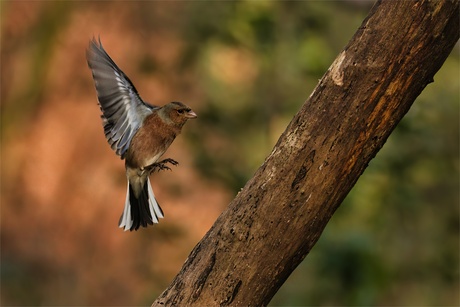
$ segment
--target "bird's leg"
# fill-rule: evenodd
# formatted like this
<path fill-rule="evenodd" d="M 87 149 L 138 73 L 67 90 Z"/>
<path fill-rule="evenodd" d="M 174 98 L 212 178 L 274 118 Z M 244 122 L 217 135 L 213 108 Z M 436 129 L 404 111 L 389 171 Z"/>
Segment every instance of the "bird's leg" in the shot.
<path fill-rule="evenodd" d="M 163 170 L 171 170 L 171 168 L 166 165 L 166 163 L 170 163 L 175 166 L 178 165 L 178 162 L 170 158 L 168 158 L 161 161 L 157 162 L 156 162 L 144 168 L 151 173 L 156 170 L 160 171 Z"/>

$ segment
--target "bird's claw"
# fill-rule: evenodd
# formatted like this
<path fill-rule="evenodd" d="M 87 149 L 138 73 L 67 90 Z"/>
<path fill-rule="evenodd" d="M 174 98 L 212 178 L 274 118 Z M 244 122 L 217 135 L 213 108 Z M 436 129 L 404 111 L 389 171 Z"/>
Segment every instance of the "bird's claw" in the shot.
<path fill-rule="evenodd" d="M 168 158 L 163 160 L 159 162 L 156 163 L 164 164 L 167 163 L 171 163 L 172 165 L 177 166 L 179 163 L 176 161 L 170 158 Z"/>
<path fill-rule="evenodd" d="M 146 167 L 147 170 L 151 173 L 155 171 L 155 170 L 159 171 L 166 170 L 171 170 L 171 168 L 165 164 L 168 163 L 169 163 L 175 166 L 179 164 L 178 162 L 170 158 L 168 158 L 163 160 L 152 164 Z"/>

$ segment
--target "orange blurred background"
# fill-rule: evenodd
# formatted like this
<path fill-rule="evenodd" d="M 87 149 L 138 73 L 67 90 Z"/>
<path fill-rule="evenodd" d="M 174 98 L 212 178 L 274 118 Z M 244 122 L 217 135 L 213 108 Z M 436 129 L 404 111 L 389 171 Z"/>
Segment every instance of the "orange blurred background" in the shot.
<path fill-rule="evenodd" d="M 183 43 L 165 26 L 156 28 L 154 36 L 137 28 L 133 19 L 141 4 L 128 4 L 124 2 L 101 3 L 33 2 L 16 1 L 2 4 L 2 176 L 1 211 L 2 269 L 9 279 L 3 281 L 2 304 L 47 305 L 125 305 L 150 304 L 178 271 L 192 248 L 210 227 L 232 195 L 218 183 L 208 180 L 194 170 L 186 133 L 179 137 L 166 154 L 181 163 L 171 171 L 154 174 L 152 180 L 154 191 L 166 215 L 159 225 L 134 232 L 124 232 L 117 227 L 126 193 L 124 163 L 111 150 L 104 137 L 94 86 L 85 58 L 85 50 L 92 36 L 100 36 L 106 50 L 132 80 L 143 98 L 159 106 L 174 100 L 187 102 L 199 114 L 201 104 L 198 81 L 189 76 L 181 76 L 178 81 L 167 69 L 176 61 Z M 146 53 L 152 55 L 166 74 L 141 75 L 135 61 Z M 174 4 L 172 9 L 180 11 L 180 5 Z M 179 82 L 188 82 L 188 86 L 180 86 Z M 7 291 L 4 283 L 11 283 Z"/>

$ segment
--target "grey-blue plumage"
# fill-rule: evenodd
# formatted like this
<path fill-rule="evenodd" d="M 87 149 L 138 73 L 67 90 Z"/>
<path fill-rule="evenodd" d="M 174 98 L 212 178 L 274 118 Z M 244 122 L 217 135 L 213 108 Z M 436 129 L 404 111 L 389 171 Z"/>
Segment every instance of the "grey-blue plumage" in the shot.
<path fill-rule="evenodd" d="M 88 63 L 91 69 L 102 114 L 105 135 L 111 147 L 117 154 L 123 158 L 128 148 L 133 137 L 142 124 L 146 117 L 152 113 L 152 110 L 159 108 L 145 103 L 140 97 L 136 89 L 128 77 L 118 67 L 106 52 L 102 46 L 101 41 L 97 42 L 93 39 L 87 52 Z"/>

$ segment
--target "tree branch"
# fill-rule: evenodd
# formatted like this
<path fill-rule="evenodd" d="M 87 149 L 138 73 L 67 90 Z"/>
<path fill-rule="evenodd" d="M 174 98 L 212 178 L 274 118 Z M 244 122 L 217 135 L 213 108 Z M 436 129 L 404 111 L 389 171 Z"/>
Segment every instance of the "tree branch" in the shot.
<path fill-rule="evenodd" d="M 338 56 L 301 109 L 295 116 L 264 163 L 193 250 L 179 273 L 170 285 L 152 305 L 195 305 L 200 306 L 223 305 L 266 305 L 291 273 L 305 257 L 316 242 L 330 218 L 398 123 L 427 84 L 431 82 L 459 38 L 459 1 L 417 1 L 378 1 L 344 50 Z"/>

